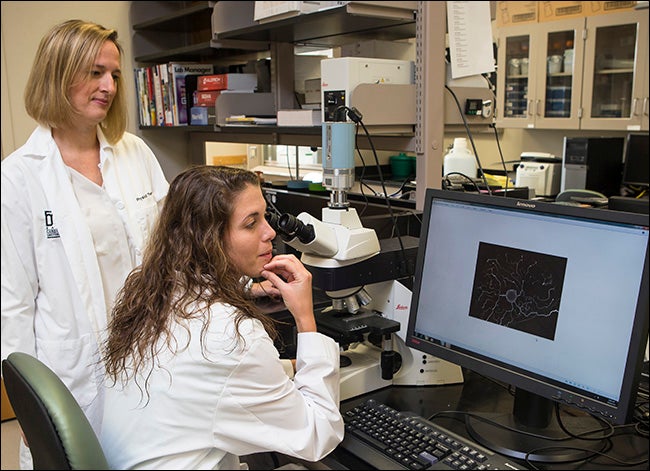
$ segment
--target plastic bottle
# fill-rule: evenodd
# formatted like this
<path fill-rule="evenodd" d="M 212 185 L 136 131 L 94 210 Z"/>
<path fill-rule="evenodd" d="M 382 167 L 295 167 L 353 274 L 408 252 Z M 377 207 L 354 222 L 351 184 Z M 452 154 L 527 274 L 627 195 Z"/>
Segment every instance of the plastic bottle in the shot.
<path fill-rule="evenodd" d="M 444 156 L 443 163 L 443 175 L 445 176 L 452 172 L 459 172 L 471 178 L 477 178 L 477 168 L 476 161 L 474 156 L 467 146 L 467 142 L 466 138 L 455 138 L 454 141 L 453 148 Z"/>

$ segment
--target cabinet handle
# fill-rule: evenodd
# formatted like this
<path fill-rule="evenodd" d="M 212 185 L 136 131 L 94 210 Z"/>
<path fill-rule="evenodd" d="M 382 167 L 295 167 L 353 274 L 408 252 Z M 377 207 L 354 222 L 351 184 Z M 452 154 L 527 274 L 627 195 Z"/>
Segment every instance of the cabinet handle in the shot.
<path fill-rule="evenodd" d="M 541 100 L 537 99 L 536 102 L 535 112 L 537 116 L 541 116 L 540 108 Z"/>
<path fill-rule="evenodd" d="M 638 110 L 639 97 L 635 97 L 633 100 L 632 108 L 634 117 L 639 115 Z"/>
<path fill-rule="evenodd" d="M 643 114 L 647 116 L 648 116 L 648 101 L 649 101 L 648 97 L 644 97 L 643 104 Z"/>
<path fill-rule="evenodd" d="M 533 114 L 532 111 L 532 106 L 533 100 L 529 100 L 528 103 L 527 109 L 526 111 L 529 116 Z"/>

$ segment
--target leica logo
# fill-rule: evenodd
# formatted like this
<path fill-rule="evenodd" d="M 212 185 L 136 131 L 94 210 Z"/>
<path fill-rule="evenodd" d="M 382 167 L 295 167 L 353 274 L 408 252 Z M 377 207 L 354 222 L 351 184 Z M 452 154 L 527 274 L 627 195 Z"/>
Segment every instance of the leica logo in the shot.
<path fill-rule="evenodd" d="M 535 208 L 536 206 L 536 205 L 532 203 L 528 203 L 520 201 L 517 201 L 516 206 L 521 206 L 529 208 Z"/>
<path fill-rule="evenodd" d="M 398 310 L 408 310 L 408 306 L 405 306 L 398 303 L 399 304 L 397 304 L 395 309 Z"/>

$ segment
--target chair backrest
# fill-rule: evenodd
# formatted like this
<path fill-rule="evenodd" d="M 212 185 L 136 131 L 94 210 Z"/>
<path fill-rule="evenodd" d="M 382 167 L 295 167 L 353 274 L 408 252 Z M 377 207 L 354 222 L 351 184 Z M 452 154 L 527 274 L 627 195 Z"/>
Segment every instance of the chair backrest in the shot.
<path fill-rule="evenodd" d="M 56 374 L 38 359 L 26 353 L 13 352 L 2 363 L 2 373 L 8 397 L 29 445 L 33 460 L 34 469 L 68 469 L 105 470 L 109 469 L 104 453 L 93 429 L 80 406 L 66 386 Z"/>

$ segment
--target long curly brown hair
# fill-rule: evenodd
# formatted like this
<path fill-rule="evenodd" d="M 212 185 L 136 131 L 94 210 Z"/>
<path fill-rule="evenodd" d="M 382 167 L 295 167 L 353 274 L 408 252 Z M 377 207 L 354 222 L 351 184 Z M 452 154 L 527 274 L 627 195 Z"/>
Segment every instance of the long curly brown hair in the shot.
<path fill-rule="evenodd" d="M 238 336 L 240 322 L 246 318 L 259 319 L 273 339 L 278 335 L 274 321 L 258 309 L 245 286 L 245 280 L 232 264 L 224 248 L 224 238 L 237 195 L 251 185 L 259 187 L 261 182 L 255 173 L 243 169 L 205 165 L 193 167 L 179 174 L 171 183 L 161 213 L 145 249 L 142 264 L 130 273 L 117 297 L 108 328 L 108 336 L 103 346 L 103 358 L 107 374 L 113 383 L 138 377 L 138 372 L 147 378 L 156 366 L 157 353 L 166 346 L 174 352 L 185 347 L 178 345 L 172 333 L 172 327 L 178 320 L 198 318 L 202 319 L 201 344 L 204 349 L 204 337 L 210 322 L 210 306 L 217 302 L 226 302 L 236 308 L 235 324 Z M 148 391 L 146 379 L 143 388 Z M 142 370 L 148 365 L 148 373 Z"/>

